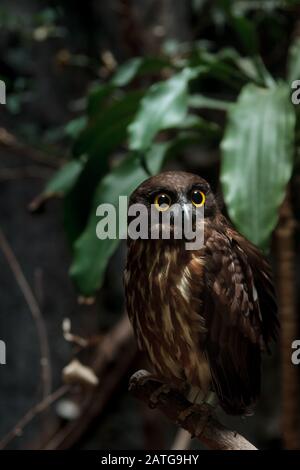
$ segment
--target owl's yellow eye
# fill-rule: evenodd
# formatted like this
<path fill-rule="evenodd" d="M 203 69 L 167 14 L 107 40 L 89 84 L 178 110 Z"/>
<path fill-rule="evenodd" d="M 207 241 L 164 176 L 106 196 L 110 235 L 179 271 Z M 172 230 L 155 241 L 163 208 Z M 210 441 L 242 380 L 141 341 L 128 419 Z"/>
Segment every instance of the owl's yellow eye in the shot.
<path fill-rule="evenodd" d="M 204 205 L 206 198 L 205 194 L 202 191 L 198 190 L 194 190 L 191 195 L 191 200 L 194 206 L 197 207 L 201 207 Z"/>
<path fill-rule="evenodd" d="M 164 193 L 160 193 L 162 194 L 159 194 L 155 197 L 154 204 L 157 210 L 160 211 L 164 211 L 168 210 L 171 205 L 171 200 L 170 196 Z"/>

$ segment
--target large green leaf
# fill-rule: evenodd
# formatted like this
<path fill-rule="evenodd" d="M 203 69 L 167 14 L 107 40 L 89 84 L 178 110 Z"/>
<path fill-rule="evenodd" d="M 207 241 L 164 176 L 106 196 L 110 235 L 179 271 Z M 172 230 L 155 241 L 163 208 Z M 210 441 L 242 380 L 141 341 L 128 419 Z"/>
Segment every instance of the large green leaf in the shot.
<path fill-rule="evenodd" d="M 160 131 L 168 128 L 175 127 L 179 124 L 186 118 L 188 106 L 188 86 L 189 80 L 195 76 L 195 70 L 191 69 L 184 69 L 184 70 L 165 81 L 152 85 L 141 102 L 140 107 L 132 123 L 129 127 L 129 143 L 130 149 L 143 151 L 148 149 L 156 134 Z"/>
<path fill-rule="evenodd" d="M 130 92 L 114 103 L 102 112 L 94 116 L 89 125 L 76 141 L 74 148 L 74 154 L 78 158 L 83 155 L 86 157 L 86 163 L 74 186 L 69 192 L 64 200 L 64 218 L 66 231 L 71 243 L 76 239 L 85 227 L 90 210 L 93 194 L 98 183 L 107 173 L 109 169 L 109 159 L 113 151 L 116 151 L 125 141 L 127 137 L 127 126 L 131 121 L 137 109 L 142 93 L 140 92 Z"/>
<path fill-rule="evenodd" d="M 81 293 L 87 296 L 92 295 L 101 286 L 106 268 L 109 259 L 116 249 L 119 243 L 119 238 L 111 239 L 99 240 L 96 235 L 96 226 L 99 219 L 96 215 L 96 208 L 103 203 L 109 203 L 114 205 L 118 215 L 119 199 L 119 195 L 129 196 L 134 189 L 144 180 L 149 176 L 147 174 L 141 163 L 139 155 L 135 152 L 125 159 L 110 173 L 100 181 L 95 193 L 93 208 L 86 228 L 75 244 L 73 262 L 70 273 Z M 149 152 L 145 155 L 145 159 L 147 166 L 153 174 L 159 172 L 169 147 L 169 143 L 161 143 L 153 146 Z"/>
<path fill-rule="evenodd" d="M 236 104 L 231 107 L 228 116 L 228 122 L 222 144 L 221 182 L 223 187 L 224 196 L 230 217 L 238 229 L 251 241 L 262 248 L 267 249 L 272 232 L 278 222 L 278 209 L 283 200 L 287 184 L 291 176 L 293 165 L 293 149 L 295 118 L 295 113 L 290 101 L 290 92 L 287 85 L 281 83 L 269 89 L 259 88 L 252 84 L 245 86 L 240 95 Z"/>
<path fill-rule="evenodd" d="M 139 102 L 143 95 L 142 91 L 134 91 L 123 95 L 115 101 L 106 109 L 101 109 L 94 115 L 92 117 L 87 127 L 81 134 L 75 143 L 73 151 L 75 157 L 79 157 L 84 154 L 86 154 L 90 157 L 94 155 L 99 155 L 103 146 L 103 139 L 110 145 L 112 144 L 111 140 L 115 140 L 111 137 L 116 134 L 116 128 L 125 128 L 122 124 L 123 121 L 131 120 L 138 108 Z M 103 138 L 104 133 L 109 134 L 109 138 Z"/>

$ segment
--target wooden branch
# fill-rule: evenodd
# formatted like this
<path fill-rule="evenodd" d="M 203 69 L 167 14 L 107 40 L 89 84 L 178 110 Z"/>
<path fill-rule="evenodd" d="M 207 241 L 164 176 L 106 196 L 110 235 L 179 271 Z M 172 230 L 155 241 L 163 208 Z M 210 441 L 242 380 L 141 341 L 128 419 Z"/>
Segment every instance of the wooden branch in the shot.
<path fill-rule="evenodd" d="M 136 352 L 136 347 L 133 341 L 133 332 L 128 319 L 127 315 L 124 314 L 117 324 L 106 334 L 98 345 L 95 352 L 95 358 L 92 364 L 93 369 L 101 381 L 99 385 L 93 389 L 85 390 L 82 402 L 80 402 L 81 414 L 78 418 L 62 427 L 57 427 L 55 433 L 48 436 L 46 442 L 40 443 L 32 443 L 29 448 L 38 450 L 45 449 L 68 449 L 77 443 L 88 429 L 92 421 L 101 414 L 106 404 L 110 399 L 129 368 L 134 359 Z M 0 450 L 6 448 L 9 443 L 15 438 L 21 435 L 25 429 L 32 421 L 37 416 L 48 410 L 51 405 L 64 396 L 74 391 L 74 387 L 70 385 L 63 385 L 27 411 L 14 427 L 0 441 Z"/>
<path fill-rule="evenodd" d="M 176 389 L 172 387 L 158 394 L 158 390 L 162 387 L 162 382 L 150 375 L 147 371 L 142 370 L 135 373 L 130 379 L 129 388 L 130 392 L 136 397 L 149 405 L 153 396 L 156 396 L 155 407 L 174 423 L 178 424 L 189 432 L 193 436 L 197 437 L 199 441 L 206 445 L 208 448 L 216 450 L 258 450 L 253 445 L 242 436 L 235 432 L 228 429 L 218 422 L 212 414 L 212 409 L 208 404 L 199 405 L 198 409 L 187 416 L 185 420 L 180 421 L 180 415 L 193 405 Z"/>
<path fill-rule="evenodd" d="M 173 443 L 171 447 L 171 450 L 187 450 L 190 448 L 191 444 L 191 436 L 189 432 L 182 428 L 179 428 L 178 432 L 177 432 Z"/>
<path fill-rule="evenodd" d="M 60 450 L 73 448 L 88 430 L 92 422 L 101 415 L 106 405 L 112 397 L 124 377 L 127 373 L 136 355 L 136 346 L 133 340 L 133 332 L 127 315 L 125 313 L 117 324 L 107 333 L 99 343 L 95 351 L 95 357 L 90 366 L 99 378 L 99 385 L 96 387 L 86 392 L 83 403 L 81 403 L 81 415 L 76 419 L 68 423 L 39 448 L 43 450 Z"/>

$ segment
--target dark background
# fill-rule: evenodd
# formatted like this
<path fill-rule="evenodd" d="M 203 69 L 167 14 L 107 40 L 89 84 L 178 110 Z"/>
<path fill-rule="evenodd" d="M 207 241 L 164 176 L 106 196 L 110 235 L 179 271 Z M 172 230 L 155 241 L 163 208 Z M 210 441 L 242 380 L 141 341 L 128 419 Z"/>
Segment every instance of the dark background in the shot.
<path fill-rule="evenodd" d="M 7 105 L 0 108 L 0 210 L 1 230 L 38 301 L 49 339 L 54 390 L 61 385 L 61 370 L 72 358 L 73 348 L 62 336 L 62 322 L 65 317 L 71 318 L 73 331 L 85 337 L 104 334 L 120 320 L 123 310 L 122 273 L 126 247 L 121 247 L 111 260 L 103 287 L 92 306 L 78 303 L 78 295 L 68 276 L 71 255 L 63 228 L 61 201 L 51 201 L 44 212 L 32 215 L 27 206 L 42 190 L 45 183 L 68 155 L 70 144 L 64 132 L 65 125 L 82 110 L 87 89 L 95 81 L 106 81 L 115 65 L 135 56 L 156 55 L 167 45 L 205 38 L 219 44 L 229 39 L 234 43 L 235 39 L 216 11 L 215 24 L 210 21 L 213 2 L 170 0 L 121 0 L 76 2 L 69 1 L 0 0 L 0 73 L 7 85 Z M 100 379 L 101 384 L 84 407 L 85 392 L 79 389 L 68 396 L 68 402 L 59 401 L 33 420 L 8 444 L 8 448 L 82 448 L 95 449 L 170 448 L 177 429 L 156 412 L 149 410 L 129 395 L 127 385 L 130 374 L 146 363 L 140 355 L 135 355 L 132 346 L 124 344 L 125 363 L 118 372 L 115 362 L 109 363 Z M 0 441 L 26 412 L 40 400 L 40 352 L 36 325 L 11 268 L 12 258 L 1 236 L 0 264 L 0 337 L 7 344 L 7 365 L 0 368 Z M 255 415 L 247 419 L 222 417 L 223 421 L 240 431 L 256 445 L 266 448 L 281 448 L 280 366 L 277 351 L 266 359 L 263 376 L 263 393 Z M 272 14 L 261 31 L 261 47 L 265 62 L 275 73 L 283 75 L 289 40 L 298 28 L 298 6 L 291 10 L 280 12 L 280 22 L 273 22 Z M 82 427 L 80 418 L 65 445 L 55 440 L 55 436 L 73 422 L 65 419 L 66 408 L 71 404 L 82 410 L 88 424 Z M 215 151 L 203 155 L 202 173 L 218 190 L 218 165 Z M 189 170 L 194 168 L 193 154 L 188 154 L 185 165 Z M 88 351 L 82 356 L 85 361 L 90 360 L 92 353 Z M 105 388 L 113 375 L 112 390 Z M 267 26 L 270 33 L 264 42 L 264 30 Z"/>

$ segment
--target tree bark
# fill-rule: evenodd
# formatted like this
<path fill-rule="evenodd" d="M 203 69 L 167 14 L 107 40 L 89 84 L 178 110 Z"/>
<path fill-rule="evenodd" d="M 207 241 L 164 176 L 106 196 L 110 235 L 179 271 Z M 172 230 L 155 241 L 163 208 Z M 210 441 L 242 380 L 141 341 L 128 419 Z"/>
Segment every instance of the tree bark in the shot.
<path fill-rule="evenodd" d="M 293 341 L 297 338 L 298 332 L 298 324 L 296 308 L 295 265 L 295 223 L 292 212 L 290 200 L 287 198 L 284 203 L 281 210 L 280 224 L 276 232 L 278 267 L 277 279 L 279 306 L 281 329 L 281 385 L 282 401 L 281 418 L 283 442 L 286 449 L 300 449 L 300 439 L 299 416 L 300 412 L 299 401 L 300 392 L 299 381 L 299 372 L 296 366 L 292 364 L 291 359 L 292 350 L 291 347 Z"/>

